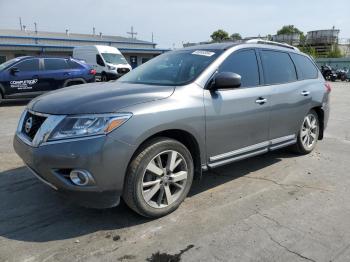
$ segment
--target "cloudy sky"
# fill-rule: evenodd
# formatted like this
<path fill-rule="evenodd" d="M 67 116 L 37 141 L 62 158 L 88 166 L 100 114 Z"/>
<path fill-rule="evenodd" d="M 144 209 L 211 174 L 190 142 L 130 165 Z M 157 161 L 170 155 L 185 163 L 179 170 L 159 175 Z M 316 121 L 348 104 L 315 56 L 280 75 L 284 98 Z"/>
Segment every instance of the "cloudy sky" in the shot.
<path fill-rule="evenodd" d="M 130 1 L 107 0 L 0 0 L 0 29 L 19 29 L 19 17 L 22 17 L 23 24 L 32 30 L 36 21 L 39 30 L 64 32 L 67 27 L 74 33 L 92 33 L 92 28 L 96 26 L 96 32 L 103 32 L 103 34 L 126 36 L 132 25 L 138 33 L 137 38 L 150 41 L 153 31 L 155 42 L 159 43 L 158 47 L 180 47 L 182 42 L 195 42 L 208 40 L 215 29 L 222 28 L 230 33 L 239 32 L 243 36 L 252 36 L 273 34 L 285 24 L 292 24 L 305 32 L 312 30 L 332 28 L 332 25 L 341 30 L 340 38 L 350 38 L 350 6 L 348 0 L 338 0 L 334 2 L 327 0 L 295 0 L 291 1 L 269 0 L 260 1 L 256 0 L 237 1 L 233 0 L 137 0 Z"/>

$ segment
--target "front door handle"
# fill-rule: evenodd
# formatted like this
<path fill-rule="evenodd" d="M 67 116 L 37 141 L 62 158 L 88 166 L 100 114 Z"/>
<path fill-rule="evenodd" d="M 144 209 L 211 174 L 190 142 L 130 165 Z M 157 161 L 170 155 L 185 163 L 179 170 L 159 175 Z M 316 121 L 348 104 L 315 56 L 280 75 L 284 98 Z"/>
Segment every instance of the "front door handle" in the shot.
<path fill-rule="evenodd" d="M 267 99 L 262 97 L 259 97 L 255 102 L 258 104 L 262 105 L 266 103 L 267 101 Z"/>
<path fill-rule="evenodd" d="M 305 90 L 301 92 L 301 95 L 303 96 L 307 96 L 311 93 L 309 91 L 305 91 Z"/>

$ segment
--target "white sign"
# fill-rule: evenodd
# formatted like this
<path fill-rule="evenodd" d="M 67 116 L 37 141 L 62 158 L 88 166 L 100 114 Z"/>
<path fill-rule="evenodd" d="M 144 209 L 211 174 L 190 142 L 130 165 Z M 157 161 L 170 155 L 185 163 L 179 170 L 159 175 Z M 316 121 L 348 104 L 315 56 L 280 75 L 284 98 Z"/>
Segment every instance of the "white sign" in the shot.
<path fill-rule="evenodd" d="M 11 88 L 15 88 L 19 90 L 25 90 L 32 89 L 34 84 L 35 85 L 38 81 L 38 79 L 29 79 L 31 80 L 26 80 L 10 81 L 10 86 Z"/>
<path fill-rule="evenodd" d="M 205 56 L 210 57 L 214 55 L 215 53 L 213 52 L 201 50 L 197 50 L 195 51 L 191 54 Z"/>

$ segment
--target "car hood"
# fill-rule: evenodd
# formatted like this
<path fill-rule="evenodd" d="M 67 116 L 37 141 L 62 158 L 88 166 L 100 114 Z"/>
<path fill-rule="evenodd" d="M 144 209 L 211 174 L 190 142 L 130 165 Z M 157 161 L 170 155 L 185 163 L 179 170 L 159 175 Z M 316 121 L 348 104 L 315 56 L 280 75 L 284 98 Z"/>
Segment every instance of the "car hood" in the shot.
<path fill-rule="evenodd" d="M 174 86 L 160 86 L 124 83 L 116 81 L 117 82 L 98 83 L 84 84 L 65 88 L 45 94 L 36 98 L 29 103 L 28 109 L 37 112 L 51 114 L 65 114 L 63 115 L 80 114 L 111 113 L 119 111 L 123 108 L 137 104 L 167 98 L 174 92 Z"/>

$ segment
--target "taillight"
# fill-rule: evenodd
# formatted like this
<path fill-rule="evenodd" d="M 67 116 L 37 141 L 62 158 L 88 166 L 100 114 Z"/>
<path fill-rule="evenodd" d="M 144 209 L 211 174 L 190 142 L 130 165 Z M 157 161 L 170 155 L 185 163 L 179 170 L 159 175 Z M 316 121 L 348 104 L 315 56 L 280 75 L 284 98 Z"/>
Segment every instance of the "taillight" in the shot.
<path fill-rule="evenodd" d="M 332 88 L 330 84 L 331 83 L 326 82 L 325 85 L 326 90 L 327 92 L 331 92 Z"/>
<path fill-rule="evenodd" d="M 89 74 L 94 75 L 96 75 L 96 70 L 95 69 L 91 69 L 89 72 Z"/>

